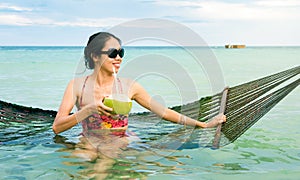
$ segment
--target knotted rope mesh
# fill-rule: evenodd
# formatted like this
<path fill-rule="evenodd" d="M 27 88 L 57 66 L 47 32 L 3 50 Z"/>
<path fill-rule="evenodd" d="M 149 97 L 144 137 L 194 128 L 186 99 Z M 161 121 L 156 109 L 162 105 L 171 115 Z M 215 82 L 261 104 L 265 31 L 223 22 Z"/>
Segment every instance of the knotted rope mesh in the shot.
<path fill-rule="evenodd" d="M 219 147 L 235 141 L 239 137 L 269 111 L 282 99 L 300 84 L 300 78 L 298 76 L 300 72 L 300 65 L 293 68 L 271 75 L 246 83 L 233 87 L 229 88 L 225 99 L 222 98 L 223 92 L 211 96 L 205 97 L 191 103 L 179 106 L 172 107 L 172 109 L 197 120 L 204 122 L 208 121 L 220 112 L 220 106 L 222 101 L 226 101 L 225 109 L 224 113 L 227 117 L 227 122 L 222 125 L 220 139 L 217 140 Z M 55 111 L 47 110 L 36 108 L 27 107 L 0 101 L 0 142 L 3 143 L 44 132 L 50 129 L 56 113 Z M 202 146 L 209 147 L 213 147 L 214 138 L 216 133 L 216 128 L 202 129 L 192 129 L 176 125 L 172 126 L 166 125 L 166 121 L 160 121 L 162 126 L 153 131 L 149 132 L 149 128 L 145 127 L 146 138 L 156 141 L 156 145 L 172 148 L 173 141 L 183 141 L 182 149 L 185 145 L 189 148 Z M 148 112 L 142 113 L 134 113 L 129 116 L 131 121 L 148 122 L 159 119 L 155 114 Z M 161 140 L 162 135 L 169 136 L 165 140 Z M 139 129 L 141 135 L 143 130 Z M 188 131 L 189 136 L 186 135 Z"/>

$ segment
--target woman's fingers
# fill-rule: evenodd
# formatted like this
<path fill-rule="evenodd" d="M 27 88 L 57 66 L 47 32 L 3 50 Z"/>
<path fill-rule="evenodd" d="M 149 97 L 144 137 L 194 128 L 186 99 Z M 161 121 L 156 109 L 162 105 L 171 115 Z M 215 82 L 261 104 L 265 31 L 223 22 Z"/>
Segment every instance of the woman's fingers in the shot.
<path fill-rule="evenodd" d="M 97 110 L 99 115 L 102 115 L 111 116 L 111 114 L 100 107 L 98 107 Z"/>
<path fill-rule="evenodd" d="M 217 119 L 218 123 L 221 123 L 226 122 L 226 116 L 223 114 L 218 114 L 215 118 Z"/>
<path fill-rule="evenodd" d="M 224 114 L 220 114 L 221 123 L 226 122 L 226 116 Z"/>
<path fill-rule="evenodd" d="M 111 116 L 111 113 L 110 113 L 112 110 L 112 108 L 106 106 L 102 103 L 101 103 L 97 105 L 97 108 L 98 114 L 103 115 Z"/>
<path fill-rule="evenodd" d="M 223 114 L 219 114 L 214 117 L 216 118 L 214 118 L 209 126 L 210 127 L 214 127 L 225 122 L 226 122 L 226 116 Z"/>

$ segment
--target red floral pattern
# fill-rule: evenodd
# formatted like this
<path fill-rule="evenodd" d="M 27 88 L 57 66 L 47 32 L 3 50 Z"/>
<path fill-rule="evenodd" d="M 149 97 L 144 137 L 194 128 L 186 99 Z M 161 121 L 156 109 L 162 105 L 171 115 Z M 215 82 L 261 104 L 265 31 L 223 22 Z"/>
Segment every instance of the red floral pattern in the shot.
<path fill-rule="evenodd" d="M 85 130 L 95 130 L 104 129 L 117 128 L 124 127 L 128 125 L 128 116 L 124 115 L 116 115 L 112 117 L 103 115 L 95 114 L 94 114 L 90 116 L 83 121 L 82 120 L 82 125 Z"/>

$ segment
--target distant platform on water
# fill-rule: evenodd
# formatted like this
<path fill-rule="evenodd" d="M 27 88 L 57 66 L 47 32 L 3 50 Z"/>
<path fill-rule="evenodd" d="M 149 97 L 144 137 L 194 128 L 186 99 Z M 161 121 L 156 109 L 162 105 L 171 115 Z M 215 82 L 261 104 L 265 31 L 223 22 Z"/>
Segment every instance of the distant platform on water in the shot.
<path fill-rule="evenodd" d="M 247 46 L 245 45 L 233 45 L 227 44 L 229 45 L 225 45 L 225 48 L 237 48 L 237 49 L 241 48 L 245 48 Z"/>

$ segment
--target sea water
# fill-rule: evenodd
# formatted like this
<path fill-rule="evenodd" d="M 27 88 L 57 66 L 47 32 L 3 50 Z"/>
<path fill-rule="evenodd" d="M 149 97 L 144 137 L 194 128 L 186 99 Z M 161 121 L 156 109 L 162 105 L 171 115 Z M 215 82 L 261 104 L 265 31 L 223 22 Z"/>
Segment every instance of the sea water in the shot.
<path fill-rule="evenodd" d="M 111 178 L 184 179 L 248 179 L 252 178 L 277 179 L 298 179 L 300 175 L 300 99 L 298 87 L 286 97 L 245 133 L 234 142 L 217 150 L 213 150 L 209 148 L 195 148 L 176 150 L 162 149 L 156 150 L 150 155 L 142 155 L 140 160 L 135 159 L 138 155 L 132 155 L 132 161 L 119 161 L 106 170 L 104 174 Z M 204 96 L 211 95 L 222 89 L 223 86 L 233 86 L 293 67 L 299 66 L 300 52 L 300 47 L 248 47 L 244 49 L 226 49 L 222 47 L 212 47 L 208 48 L 196 47 L 192 50 L 180 47 L 125 47 L 126 52 L 119 75 L 127 76 L 136 80 L 148 91 L 151 96 L 163 104 L 169 107 L 190 102 Z M 90 73 L 90 71 L 84 68 L 83 47 L 14 47 L 0 47 L 0 100 L 27 106 L 45 109 L 58 110 L 66 85 L 72 78 Z M 5 179 L 77 179 L 84 178 L 88 179 L 97 163 L 71 156 L 74 145 L 79 141 L 80 125 L 58 136 L 54 136 L 50 127 L 43 132 L 25 139 L 5 144 L 0 144 L 0 178 Z M 146 126 L 141 119 L 139 123 L 129 121 L 129 130 L 144 132 L 147 137 L 147 131 L 138 129 Z M 142 112 L 146 110 L 134 103 L 132 112 Z M 193 55 L 195 49 L 204 56 Z M 142 150 L 138 153 L 143 154 Z"/>

